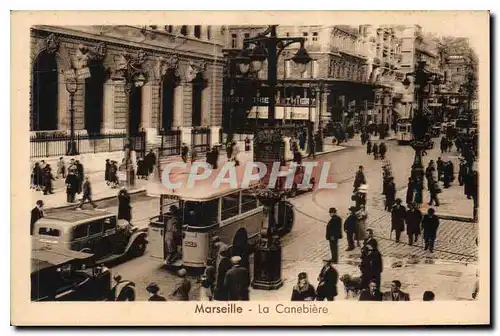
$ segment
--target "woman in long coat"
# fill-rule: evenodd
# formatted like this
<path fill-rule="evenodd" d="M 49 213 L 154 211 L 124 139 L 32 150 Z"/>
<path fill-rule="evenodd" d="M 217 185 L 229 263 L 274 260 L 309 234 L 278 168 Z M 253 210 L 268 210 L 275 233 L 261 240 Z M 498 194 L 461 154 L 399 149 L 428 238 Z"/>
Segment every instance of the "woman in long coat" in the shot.
<path fill-rule="evenodd" d="M 361 204 L 358 211 L 356 213 L 357 222 L 356 231 L 357 244 L 359 247 L 359 241 L 364 240 L 366 237 L 366 228 L 367 230 L 366 223 L 367 215 L 368 215 L 365 208 L 365 205 Z"/>
<path fill-rule="evenodd" d="M 121 189 L 118 195 L 118 215 L 117 219 L 122 219 L 127 220 L 130 224 L 132 218 L 131 211 L 130 200 L 130 196 L 125 188 L 124 188 L 122 189 Z"/>

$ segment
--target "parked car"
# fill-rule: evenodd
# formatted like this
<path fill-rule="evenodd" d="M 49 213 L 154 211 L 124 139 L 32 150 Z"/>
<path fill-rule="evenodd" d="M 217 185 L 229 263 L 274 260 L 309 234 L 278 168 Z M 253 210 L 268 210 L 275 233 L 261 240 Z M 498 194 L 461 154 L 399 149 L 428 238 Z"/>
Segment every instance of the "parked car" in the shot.
<path fill-rule="evenodd" d="M 116 288 L 112 286 L 110 270 L 104 266 L 94 264 L 94 256 L 91 254 L 62 249 L 42 248 L 40 249 L 32 249 L 31 262 L 31 300 L 36 302 L 41 301 L 115 301 L 115 294 Z M 135 283 L 128 281 L 120 281 L 119 291 L 121 301 L 135 301 Z"/>
<path fill-rule="evenodd" d="M 108 212 L 96 210 L 86 210 L 78 211 L 65 209 L 47 214 L 35 223 L 32 239 L 34 248 L 58 248 L 94 254 L 97 263 L 102 264 L 117 260 L 126 256 L 136 257 L 144 254 L 147 244 L 147 228 L 141 229 L 124 221 L 118 221 L 115 214 Z"/>

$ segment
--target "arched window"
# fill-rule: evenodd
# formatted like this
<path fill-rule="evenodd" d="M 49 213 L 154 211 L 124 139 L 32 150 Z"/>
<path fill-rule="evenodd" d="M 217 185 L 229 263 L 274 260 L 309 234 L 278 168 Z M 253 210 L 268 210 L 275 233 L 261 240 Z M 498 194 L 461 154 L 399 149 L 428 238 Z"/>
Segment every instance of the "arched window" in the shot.
<path fill-rule="evenodd" d="M 37 131 L 56 130 L 58 126 L 58 71 L 57 62 L 54 54 L 43 51 L 37 57 L 34 63 L 32 71 L 32 93 L 31 120 L 31 131 Z"/>
<path fill-rule="evenodd" d="M 174 70 L 168 70 L 163 79 L 162 91 L 161 120 L 162 120 L 161 127 L 165 130 L 170 130 L 173 124 L 174 116 L 175 87 L 177 86 L 177 79 Z"/>
<path fill-rule="evenodd" d="M 205 83 L 203 77 L 199 73 L 193 81 L 192 86 L 192 126 L 202 126 L 202 93 L 205 87 Z"/>
<path fill-rule="evenodd" d="M 181 34 L 185 36 L 187 35 L 187 25 L 182 25 L 180 31 Z"/>
<path fill-rule="evenodd" d="M 104 85 L 107 78 L 107 74 L 101 63 L 89 65 L 91 76 L 85 80 L 85 86 L 84 116 L 84 124 L 88 134 L 99 134 L 101 129 L 101 125 L 103 121 L 104 112 Z"/>
<path fill-rule="evenodd" d="M 128 130 L 130 135 L 136 134 L 140 131 L 142 108 L 142 87 L 133 87 L 129 94 L 129 117 Z"/>
<path fill-rule="evenodd" d="M 201 26 L 199 25 L 195 25 L 194 28 L 194 36 L 199 39 L 201 38 Z"/>

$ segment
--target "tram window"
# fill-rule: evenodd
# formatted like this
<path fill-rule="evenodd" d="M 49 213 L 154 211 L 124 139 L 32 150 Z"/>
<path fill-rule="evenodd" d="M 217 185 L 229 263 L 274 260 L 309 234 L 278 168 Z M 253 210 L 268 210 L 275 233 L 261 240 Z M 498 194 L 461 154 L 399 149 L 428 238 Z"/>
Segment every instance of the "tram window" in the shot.
<path fill-rule="evenodd" d="M 192 202 L 190 201 L 184 202 L 184 224 L 191 226 L 199 227 L 212 225 L 217 221 L 218 207 L 218 198 L 210 201 L 204 202 Z"/>
<path fill-rule="evenodd" d="M 238 215 L 239 213 L 239 192 L 238 192 L 222 197 L 222 203 L 221 220 L 224 220 Z"/>
<path fill-rule="evenodd" d="M 242 204 L 241 209 L 242 207 L 242 213 L 255 209 L 258 205 L 257 203 L 257 199 L 254 195 L 247 191 L 246 191 L 242 193 Z"/>

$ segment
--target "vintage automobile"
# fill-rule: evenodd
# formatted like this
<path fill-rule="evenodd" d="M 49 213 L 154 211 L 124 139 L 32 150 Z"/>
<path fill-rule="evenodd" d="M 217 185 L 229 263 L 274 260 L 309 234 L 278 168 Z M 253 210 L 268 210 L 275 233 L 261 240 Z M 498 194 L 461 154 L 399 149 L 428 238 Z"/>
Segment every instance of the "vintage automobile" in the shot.
<path fill-rule="evenodd" d="M 144 254 L 147 244 L 147 228 L 141 229 L 124 221 L 118 221 L 115 214 L 108 212 L 96 210 L 86 210 L 78 211 L 66 209 L 50 212 L 35 223 L 33 234 L 33 246 L 37 248 L 46 247 L 58 248 L 94 254 L 97 263 L 106 263 L 126 257 L 136 257 Z"/>
<path fill-rule="evenodd" d="M 135 301 L 135 283 L 128 281 L 121 281 L 112 287 L 111 274 L 110 270 L 103 266 L 94 264 L 94 256 L 91 254 L 62 249 L 41 248 L 37 249 L 32 249 L 31 262 L 31 300 L 36 302 L 43 301 L 115 301 L 119 295 L 120 301 Z"/>

